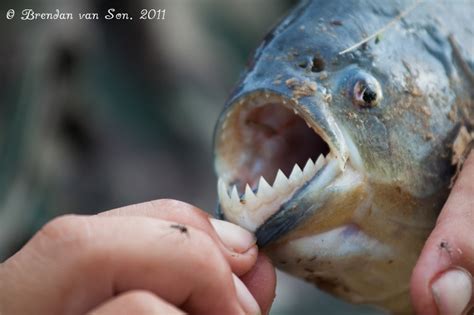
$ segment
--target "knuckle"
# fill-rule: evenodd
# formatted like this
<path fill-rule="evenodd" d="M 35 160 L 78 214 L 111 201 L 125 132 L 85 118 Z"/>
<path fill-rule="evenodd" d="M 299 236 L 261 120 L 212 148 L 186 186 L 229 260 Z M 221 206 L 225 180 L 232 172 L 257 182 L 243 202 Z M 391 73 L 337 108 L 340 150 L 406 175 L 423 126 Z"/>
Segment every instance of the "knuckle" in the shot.
<path fill-rule="evenodd" d="M 82 244 L 87 243 L 87 241 L 90 237 L 91 225 L 85 216 L 73 215 L 64 215 L 54 219 L 43 226 L 37 235 L 40 239 L 45 239 L 49 242 L 58 243 L 71 243 Z"/>

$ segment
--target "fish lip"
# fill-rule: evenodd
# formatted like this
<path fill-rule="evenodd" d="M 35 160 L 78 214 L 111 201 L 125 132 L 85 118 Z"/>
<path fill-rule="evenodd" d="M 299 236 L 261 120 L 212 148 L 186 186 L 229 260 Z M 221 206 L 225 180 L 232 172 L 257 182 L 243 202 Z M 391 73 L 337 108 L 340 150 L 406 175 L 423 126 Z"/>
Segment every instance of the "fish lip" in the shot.
<path fill-rule="evenodd" d="M 214 148 L 218 145 L 220 135 L 219 131 L 225 130 L 226 121 L 239 106 L 243 106 L 243 103 L 252 98 L 260 98 L 261 104 L 267 99 L 272 97 L 276 97 L 280 99 L 282 104 L 288 108 L 295 111 L 304 121 L 310 125 L 314 132 L 326 142 L 330 149 L 331 159 L 337 163 L 340 171 L 344 170 L 349 155 L 346 143 L 342 132 L 329 111 L 329 104 L 321 97 L 317 97 L 318 93 L 312 97 L 303 97 L 299 99 L 293 97 L 289 97 L 287 93 L 271 89 L 262 88 L 237 95 L 230 100 L 216 127 L 214 142 Z M 283 203 L 279 207 L 274 213 L 256 228 L 257 240 L 261 245 L 265 245 L 282 235 L 282 233 L 270 233 L 274 236 L 269 240 L 263 240 L 262 231 L 266 231 L 273 224 L 280 219 L 285 210 L 297 193 L 302 191 L 323 172 L 324 166 L 320 171 L 312 177 Z M 219 178 L 224 175 L 220 166 L 220 156 L 216 154 L 216 171 Z M 221 203 L 219 203 L 217 214 L 219 218 L 229 219 L 222 207 Z M 302 220 L 296 218 L 291 224 L 296 225 Z M 242 222 L 233 222 L 245 226 Z M 288 219 L 285 224 L 289 224 Z M 230 184 L 228 180 L 226 184 Z M 246 227 L 251 230 L 253 228 Z"/>

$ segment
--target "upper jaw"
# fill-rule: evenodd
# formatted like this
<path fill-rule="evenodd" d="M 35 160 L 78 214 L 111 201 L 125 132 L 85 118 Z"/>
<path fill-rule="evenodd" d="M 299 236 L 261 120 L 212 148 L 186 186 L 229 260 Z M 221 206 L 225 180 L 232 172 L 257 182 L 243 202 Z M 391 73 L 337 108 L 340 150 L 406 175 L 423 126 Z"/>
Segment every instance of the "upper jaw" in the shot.
<path fill-rule="evenodd" d="M 344 131 L 339 128 L 328 109 L 328 104 L 317 96 L 307 97 L 300 99 L 288 98 L 279 93 L 268 90 L 259 90 L 236 97 L 232 100 L 232 104 L 222 116 L 217 128 L 215 140 L 216 152 L 216 170 L 219 177 L 218 184 L 219 201 L 221 214 L 225 219 L 240 225 L 253 232 L 265 231 L 265 243 L 283 233 L 290 226 L 296 225 L 304 215 L 298 215 L 298 209 L 291 201 L 304 194 L 309 189 L 323 192 L 325 185 L 342 173 L 347 165 L 350 152 L 344 136 Z M 287 176 L 279 169 L 274 170 L 274 180 L 271 186 L 263 176 L 253 179 L 251 184 L 242 183 L 232 186 L 238 178 L 243 176 L 234 156 L 247 153 L 237 150 L 230 150 L 233 134 L 233 128 L 243 128 L 236 123 L 238 117 L 247 115 L 246 112 L 270 103 L 277 103 L 293 111 L 295 115 L 302 118 L 310 128 L 326 142 L 330 148 L 329 153 L 306 159 L 304 165 L 295 164 L 291 169 L 291 173 L 287 171 Z M 287 212 L 289 206 L 293 208 L 291 220 L 286 220 L 283 214 Z M 272 222 L 272 233 L 267 233 L 268 222 Z M 275 225 L 275 219 L 285 223 Z"/>

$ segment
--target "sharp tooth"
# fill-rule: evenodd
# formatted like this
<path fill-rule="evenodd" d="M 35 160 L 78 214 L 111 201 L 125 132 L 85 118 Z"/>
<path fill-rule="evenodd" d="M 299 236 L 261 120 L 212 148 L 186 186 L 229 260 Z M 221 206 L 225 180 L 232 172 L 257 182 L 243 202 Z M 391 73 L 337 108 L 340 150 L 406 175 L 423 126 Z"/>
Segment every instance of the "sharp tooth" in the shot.
<path fill-rule="evenodd" d="M 269 99 L 268 98 L 271 96 L 269 94 L 265 94 L 265 98 Z"/>
<path fill-rule="evenodd" d="M 273 186 L 274 189 L 282 192 L 287 190 L 289 188 L 288 181 L 288 180 L 282 171 L 279 169 L 276 176 Z"/>
<path fill-rule="evenodd" d="M 323 166 L 325 162 L 325 158 L 324 158 L 323 154 L 320 154 L 320 155 L 317 160 L 315 164 L 315 168 L 318 170 Z"/>
<path fill-rule="evenodd" d="M 257 198 L 249 185 L 247 184 L 245 188 L 245 200 L 248 207 L 253 207 L 257 205 Z"/>
<path fill-rule="evenodd" d="M 293 111 L 296 116 L 298 113 L 296 109 L 294 108 L 293 107 Z"/>
<path fill-rule="evenodd" d="M 314 166 L 313 162 L 310 157 L 305 165 L 303 171 L 305 178 L 312 175 L 312 170 L 313 172 Z"/>
<path fill-rule="evenodd" d="M 240 199 L 236 185 L 234 185 L 231 192 L 231 200 L 233 204 L 239 204 L 240 200 Z"/>
<path fill-rule="evenodd" d="M 302 177 L 303 173 L 298 164 L 295 164 L 295 165 L 291 173 L 289 178 L 291 182 L 295 183 L 299 181 Z"/>
<path fill-rule="evenodd" d="M 223 198 L 226 197 L 228 200 L 229 198 L 229 194 L 227 194 L 227 192 L 224 181 L 219 176 L 219 180 L 217 182 L 217 188 L 219 192 L 219 196 Z"/>
<path fill-rule="evenodd" d="M 264 178 L 265 177 L 261 176 L 259 182 L 259 184 L 257 194 L 258 198 L 266 199 L 271 196 L 273 191 L 272 188 Z"/>
<path fill-rule="evenodd" d="M 307 122 L 306 123 L 308 128 L 312 128 L 310 124 Z"/>

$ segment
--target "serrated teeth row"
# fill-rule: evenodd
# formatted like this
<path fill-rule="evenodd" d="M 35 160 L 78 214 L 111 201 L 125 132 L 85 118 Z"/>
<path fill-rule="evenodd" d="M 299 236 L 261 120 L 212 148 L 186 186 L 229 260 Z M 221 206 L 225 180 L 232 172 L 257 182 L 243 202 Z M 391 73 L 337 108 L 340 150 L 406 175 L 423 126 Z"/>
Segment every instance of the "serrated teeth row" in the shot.
<path fill-rule="evenodd" d="M 315 163 L 309 158 L 302 171 L 298 164 L 295 164 L 292 171 L 288 177 L 279 169 L 275 178 L 273 185 L 270 185 L 262 175 L 259 180 L 256 194 L 247 183 L 244 193 L 240 195 L 235 185 L 229 190 L 225 182 L 219 178 L 218 187 L 219 200 L 227 216 L 234 215 L 238 217 L 241 221 L 244 215 L 251 223 L 256 221 L 248 217 L 257 212 L 252 210 L 259 209 L 258 217 L 264 217 L 266 212 L 271 214 L 293 195 L 294 192 L 315 175 L 318 170 L 322 168 L 327 161 L 321 153 Z"/>

